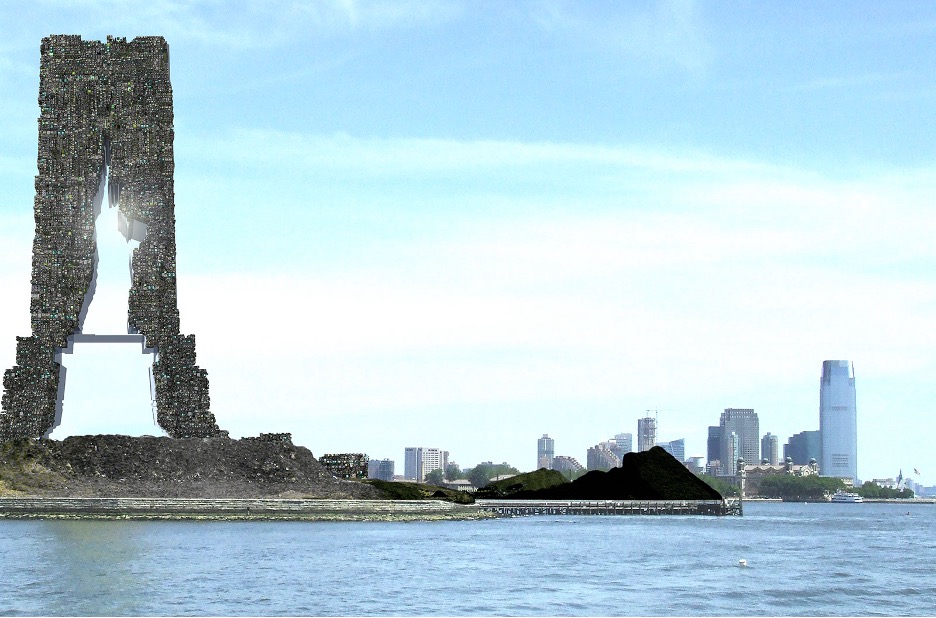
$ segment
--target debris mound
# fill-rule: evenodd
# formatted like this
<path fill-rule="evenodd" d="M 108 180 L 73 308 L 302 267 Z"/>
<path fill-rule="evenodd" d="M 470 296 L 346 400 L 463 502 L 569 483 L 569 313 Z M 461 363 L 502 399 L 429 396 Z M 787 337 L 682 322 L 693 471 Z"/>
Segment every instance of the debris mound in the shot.
<path fill-rule="evenodd" d="M 307 448 L 293 445 L 289 434 L 263 434 L 256 438 L 233 439 L 226 437 L 195 438 L 135 437 L 119 435 L 73 436 L 60 441 L 25 439 L 11 441 L 0 446 L 0 494 L 57 497 L 245 498 L 341 498 L 378 499 L 384 496 L 380 489 L 363 483 L 335 478 L 318 462 Z"/>

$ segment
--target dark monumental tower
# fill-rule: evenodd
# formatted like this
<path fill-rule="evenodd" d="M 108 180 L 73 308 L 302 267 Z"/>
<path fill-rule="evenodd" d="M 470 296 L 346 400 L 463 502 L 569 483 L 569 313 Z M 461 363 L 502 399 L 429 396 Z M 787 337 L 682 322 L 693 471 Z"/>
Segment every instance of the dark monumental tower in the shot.
<path fill-rule="evenodd" d="M 44 38 L 41 45 L 38 154 L 34 216 L 36 224 L 32 258 L 31 337 L 17 337 L 16 366 L 4 372 L 0 440 L 46 436 L 58 422 L 64 389 L 64 369 L 58 360 L 80 334 L 84 316 L 94 291 L 97 256 L 95 222 L 107 183 L 108 205 L 118 207 L 119 228 L 126 238 L 141 241 L 132 254 L 127 323 L 127 333 L 142 335 L 145 347 L 155 350 L 153 377 L 158 424 L 172 437 L 206 437 L 221 434 L 209 409 L 207 372 L 195 365 L 195 338 L 180 334 L 176 282 L 173 171 L 173 108 L 167 43 L 162 37 L 108 38 L 106 42 L 84 41 L 78 36 L 57 35 Z"/>

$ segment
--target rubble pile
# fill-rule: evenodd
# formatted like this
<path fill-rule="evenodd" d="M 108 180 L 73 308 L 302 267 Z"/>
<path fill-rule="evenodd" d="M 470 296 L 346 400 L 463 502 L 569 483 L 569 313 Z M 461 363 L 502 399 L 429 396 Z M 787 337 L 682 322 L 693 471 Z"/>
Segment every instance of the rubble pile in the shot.
<path fill-rule="evenodd" d="M 46 496 L 97 497 L 204 498 L 341 498 L 378 499 L 385 496 L 379 488 L 360 482 L 337 479 L 317 461 L 308 448 L 293 445 L 287 434 L 264 434 L 259 437 L 238 440 L 225 437 L 200 438 L 134 437 L 116 435 L 74 436 L 61 441 L 26 439 L 15 440 L 0 446 L 0 494 Z"/>

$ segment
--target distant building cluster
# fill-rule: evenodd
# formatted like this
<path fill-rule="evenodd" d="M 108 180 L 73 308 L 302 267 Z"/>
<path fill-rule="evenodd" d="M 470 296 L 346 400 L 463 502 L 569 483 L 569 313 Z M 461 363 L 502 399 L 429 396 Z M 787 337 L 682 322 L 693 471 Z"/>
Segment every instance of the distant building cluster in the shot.
<path fill-rule="evenodd" d="M 586 465 L 588 470 L 599 470 L 606 471 L 621 465 L 621 458 L 611 450 L 611 443 L 607 442 L 603 442 L 588 449 L 587 448 Z"/>
<path fill-rule="evenodd" d="M 552 470 L 553 469 L 568 475 L 575 475 L 585 470 L 585 469 L 574 457 L 559 455 L 554 458 Z"/>
<path fill-rule="evenodd" d="M 637 422 L 637 450 L 642 452 L 658 445 L 697 474 L 704 473 L 736 482 L 739 471 L 743 468 L 746 474 L 748 488 L 756 488 L 762 476 L 778 473 L 806 476 L 816 474 L 843 478 L 848 484 L 857 483 L 857 420 L 854 371 L 851 361 L 836 360 L 823 362 L 820 386 L 820 430 L 800 432 L 790 437 L 781 450 L 779 437 L 769 432 L 761 436 L 758 414 L 751 408 L 726 408 L 720 415 L 719 424 L 708 427 L 706 457 L 698 456 L 686 457 L 685 439 L 657 442 L 658 420 L 655 415 L 639 418 Z M 606 470 L 621 465 L 625 455 L 633 450 L 632 434 L 619 432 L 614 438 L 600 442 L 586 450 L 586 467 L 581 466 L 574 458 L 554 455 L 555 440 L 545 434 L 537 441 L 537 465 L 575 474 L 585 470 Z"/>
<path fill-rule="evenodd" d="M 794 464 L 790 459 L 783 464 L 770 464 L 764 463 L 744 466 L 744 478 L 743 491 L 745 496 L 757 496 L 761 481 L 767 477 L 782 474 L 792 475 L 798 477 L 819 475 L 819 464 L 814 460 L 805 465 Z"/>
<path fill-rule="evenodd" d="M 334 476 L 341 479 L 361 479 L 368 478 L 369 464 L 369 459 L 366 454 L 358 453 L 342 453 L 338 454 L 324 454 L 318 457 L 318 461 Z"/>
<path fill-rule="evenodd" d="M 720 465 L 715 474 L 719 476 L 731 476 L 735 473 L 739 458 L 749 463 L 759 462 L 760 446 L 759 423 L 758 415 L 751 409 L 742 409 L 728 408 L 721 414 L 719 426 L 709 427 L 709 433 L 710 463 L 713 447 Z"/>
<path fill-rule="evenodd" d="M 59 354 L 81 330 L 84 316 L 94 292 L 96 260 L 95 219 L 101 208 L 106 183 L 109 207 L 118 207 L 119 228 L 126 238 L 141 242 L 132 254 L 127 323 L 128 333 L 143 334 L 146 346 L 156 350 L 153 375 L 158 424 L 172 437 L 206 437 L 220 434 L 209 404 L 207 372 L 195 365 L 195 338 L 180 334 L 177 301 L 173 171 L 173 107 L 168 46 L 162 37 L 108 38 L 106 42 L 84 41 L 78 36 L 55 35 L 42 39 L 40 60 L 38 146 L 30 306 L 32 334 L 17 338 L 16 366 L 4 372 L 0 440 L 48 435 L 60 420 L 65 377 Z"/>
<path fill-rule="evenodd" d="M 389 459 L 377 460 L 373 459 L 368 462 L 367 475 L 368 478 L 386 481 L 393 481 L 395 473 L 395 462 Z"/>
<path fill-rule="evenodd" d="M 445 470 L 449 463 L 449 452 L 438 448 L 422 447 L 406 447 L 404 454 L 404 475 L 406 479 L 418 482 L 424 482 L 427 474 L 438 469 Z"/>

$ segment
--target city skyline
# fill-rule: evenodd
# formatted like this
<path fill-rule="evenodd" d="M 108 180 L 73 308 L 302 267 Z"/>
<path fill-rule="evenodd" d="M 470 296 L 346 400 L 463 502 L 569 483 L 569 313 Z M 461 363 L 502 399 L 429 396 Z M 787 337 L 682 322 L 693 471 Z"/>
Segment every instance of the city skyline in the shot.
<path fill-rule="evenodd" d="M 556 452 L 583 460 L 587 448 L 620 432 L 633 432 L 648 409 L 659 410 L 658 441 L 685 439 L 687 455 L 705 455 L 707 428 L 726 407 L 755 409 L 764 431 L 782 438 L 818 429 L 817 365 L 824 359 L 850 358 L 862 372 L 857 444 L 861 478 L 889 477 L 917 467 L 922 484 L 934 484 L 924 433 L 936 391 L 936 338 L 929 327 L 933 315 L 936 129 L 931 121 L 936 87 L 936 8 L 928 5 L 772 5 L 650 2 L 633 5 L 522 2 L 476 6 L 454 2 L 256 2 L 235 10 L 185 0 L 118 11 L 108 2 L 4 2 L 0 12 L 0 251 L 0 364 L 15 365 L 15 336 L 28 335 L 40 40 L 53 33 L 78 34 L 88 41 L 159 34 L 169 43 L 174 106 L 176 239 L 180 332 L 197 333 L 198 365 L 209 369 L 212 414 L 233 437 L 287 431 L 315 453 L 361 452 L 398 459 L 406 444 L 442 444 L 460 462 L 495 460 L 529 466 L 530 435 L 556 436 Z M 139 434 L 152 422 L 147 376 L 131 369 L 139 353 L 107 362 L 78 351 L 72 356 L 62 422 L 76 432 L 107 433 L 137 417 Z M 106 280 L 97 299 L 107 306 Z M 125 290 L 112 300 L 126 307 Z"/>

